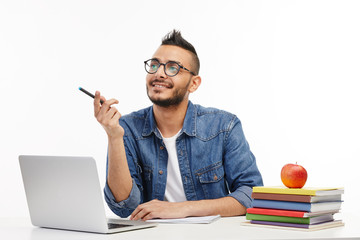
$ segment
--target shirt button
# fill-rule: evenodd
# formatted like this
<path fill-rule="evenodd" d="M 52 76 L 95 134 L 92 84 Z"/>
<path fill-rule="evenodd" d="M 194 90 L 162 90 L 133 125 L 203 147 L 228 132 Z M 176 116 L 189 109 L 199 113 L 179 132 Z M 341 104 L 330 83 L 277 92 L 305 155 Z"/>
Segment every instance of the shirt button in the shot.
<path fill-rule="evenodd" d="M 159 174 L 162 175 L 163 173 L 163 171 L 161 170 L 159 170 Z"/>
<path fill-rule="evenodd" d="M 217 175 L 214 175 L 214 180 L 216 181 L 218 179 Z"/>
<path fill-rule="evenodd" d="M 165 148 L 162 146 L 160 146 L 160 150 L 163 150 Z"/>

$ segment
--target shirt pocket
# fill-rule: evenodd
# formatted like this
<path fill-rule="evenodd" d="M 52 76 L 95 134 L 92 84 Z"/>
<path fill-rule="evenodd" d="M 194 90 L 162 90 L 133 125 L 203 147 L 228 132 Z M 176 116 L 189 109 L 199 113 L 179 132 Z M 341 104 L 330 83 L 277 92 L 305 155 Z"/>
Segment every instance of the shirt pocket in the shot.
<path fill-rule="evenodd" d="M 210 199 L 218 198 L 226 196 L 226 189 L 224 175 L 224 169 L 221 161 L 216 163 L 215 163 L 208 166 L 198 171 L 196 175 L 204 192 L 205 198 Z"/>

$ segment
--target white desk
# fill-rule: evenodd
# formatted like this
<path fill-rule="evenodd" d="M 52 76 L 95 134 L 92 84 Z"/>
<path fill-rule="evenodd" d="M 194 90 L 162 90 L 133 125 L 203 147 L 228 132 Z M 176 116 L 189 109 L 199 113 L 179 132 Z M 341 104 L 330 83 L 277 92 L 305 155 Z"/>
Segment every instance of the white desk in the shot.
<path fill-rule="evenodd" d="M 79 240 L 83 239 L 90 240 L 94 239 L 98 240 L 107 239 L 127 239 L 132 240 L 141 239 L 152 240 L 167 239 L 171 240 L 182 239 L 189 240 L 194 239 L 198 240 L 203 239 L 209 240 L 214 239 L 220 240 L 225 239 L 360 239 L 360 220 L 355 215 L 347 214 L 342 214 L 341 218 L 345 221 L 345 226 L 341 227 L 311 232 L 294 231 L 242 226 L 239 224 L 245 220 L 245 217 L 239 217 L 223 218 L 210 224 L 161 224 L 154 228 L 152 228 L 108 235 L 104 234 L 97 234 L 71 231 L 57 230 L 34 227 L 31 224 L 30 219 L 24 218 L 0 218 L 0 239 L 20 239 L 43 240 L 70 240 L 74 239 Z"/>

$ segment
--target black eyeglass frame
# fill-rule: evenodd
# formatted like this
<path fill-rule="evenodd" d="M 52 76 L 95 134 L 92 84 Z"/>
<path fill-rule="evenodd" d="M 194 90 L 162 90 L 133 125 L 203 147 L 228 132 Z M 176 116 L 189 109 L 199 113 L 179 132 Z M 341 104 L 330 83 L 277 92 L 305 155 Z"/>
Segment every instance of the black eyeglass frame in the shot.
<path fill-rule="evenodd" d="M 172 77 L 176 76 L 179 73 L 180 69 L 183 69 L 189 72 L 193 75 L 196 76 L 196 74 L 188 69 L 181 65 L 177 62 L 173 61 L 169 61 L 166 63 L 162 63 L 157 59 L 149 59 L 145 61 L 144 62 L 144 66 L 147 73 L 151 74 L 155 74 L 159 69 L 162 64 L 164 67 L 164 72 L 167 76 Z M 169 75 L 166 71 L 166 65 L 171 63 L 171 64 L 175 64 L 179 66 L 178 70 L 175 74 L 171 75 Z M 158 66 L 156 71 L 154 72 L 149 72 L 146 67 L 146 66 L 149 61 L 156 61 L 158 62 Z"/>

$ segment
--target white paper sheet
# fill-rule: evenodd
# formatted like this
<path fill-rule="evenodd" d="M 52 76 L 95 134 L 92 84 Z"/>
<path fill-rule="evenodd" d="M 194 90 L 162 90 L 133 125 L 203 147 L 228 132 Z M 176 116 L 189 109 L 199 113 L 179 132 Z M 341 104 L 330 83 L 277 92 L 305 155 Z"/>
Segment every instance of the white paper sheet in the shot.
<path fill-rule="evenodd" d="M 214 216 L 195 217 L 178 218 L 174 219 L 153 219 L 145 221 L 148 222 L 167 223 L 173 223 L 192 224 L 206 224 L 211 223 L 221 218 L 221 216 L 220 215 L 216 215 Z"/>

